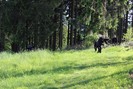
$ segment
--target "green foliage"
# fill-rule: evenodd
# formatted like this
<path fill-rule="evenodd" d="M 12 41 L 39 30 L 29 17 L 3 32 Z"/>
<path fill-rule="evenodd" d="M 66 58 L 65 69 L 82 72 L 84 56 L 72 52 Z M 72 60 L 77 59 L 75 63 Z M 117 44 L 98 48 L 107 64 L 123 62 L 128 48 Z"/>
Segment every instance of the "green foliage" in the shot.
<path fill-rule="evenodd" d="M 130 28 L 128 29 L 126 34 L 124 34 L 124 37 L 125 41 L 133 41 L 133 32 L 132 28 Z"/>
<path fill-rule="evenodd" d="M 37 1 L 27 0 L 4 0 L 1 2 L 0 0 L 1 4 L 2 2 L 0 10 L 1 11 L 0 18 L 1 21 L 0 26 L 1 27 L 0 30 L 4 30 L 4 32 L 10 41 L 10 45 L 13 41 L 14 42 L 18 43 L 21 47 L 21 49 L 25 49 L 26 45 L 31 44 L 32 44 L 37 47 L 44 47 L 45 44 L 44 43 L 48 38 L 58 27 L 57 23 L 54 23 L 53 20 L 54 13 L 55 15 L 54 8 L 55 8 L 60 4 L 60 0 L 53 1 L 41 0 Z M 1 18 L 2 16 L 2 20 Z"/>
<path fill-rule="evenodd" d="M 127 5 L 128 0 L 120 0 L 122 1 L 116 0 L 92 0 L 94 1 L 88 0 L 81 0 L 82 4 L 85 9 L 84 9 L 86 13 L 81 15 L 81 20 L 84 20 L 87 25 L 89 25 L 90 29 L 95 30 L 93 29 L 101 30 L 112 29 L 116 29 L 118 24 L 118 20 L 120 18 L 123 17 L 126 12 L 130 8 L 129 5 Z M 118 18 L 118 14 L 119 16 L 119 18 Z"/>
<path fill-rule="evenodd" d="M 76 27 L 78 31 L 79 28 L 80 30 L 80 25 L 83 24 L 87 25 L 87 27 L 95 32 L 104 31 L 107 29 L 116 29 L 118 24 L 119 18 L 123 17 L 123 16 L 129 8 L 127 4 L 127 0 L 33 0 L 1 0 L 0 3 L 0 37 L 0 42 L 6 46 L 13 43 L 14 42 L 20 45 L 20 49 L 25 50 L 26 46 L 30 44 L 34 45 L 37 48 L 45 48 L 47 44 L 49 47 L 55 43 L 49 40 L 52 40 L 49 38 L 53 38 L 53 34 L 56 30 L 60 29 L 59 27 L 61 19 L 60 18 L 61 11 L 63 15 L 63 21 L 66 13 L 68 15 L 70 13 L 72 14 L 66 19 L 70 20 L 70 17 L 72 21 L 67 21 L 71 23 L 70 25 L 74 25 L 71 27 Z M 66 44 L 67 32 L 65 27 L 64 34 L 63 32 L 64 37 L 61 40 L 63 39 L 63 43 Z M 88 40 L 85 44 L 87 43 L 88 45 L 92 44 L 91 41 L 94 38 L 92 37 L 86 39 L 88 39 Z M 4 44 L 5 36 L 11 41 Z M 73 36 L 74 38 L 74 34 L 72 34 Z M 57 37 L 57 41 L 59 40 Z M 50 41 L 49 42 L 49 43 L 46 42 Z"/>
<path fill-rule="evenodd" d="M 89 47 L 93 45 L 96 40 L 97 42 L 98 37 L 97 39 L 97 34 L 92 34 L 94 35 L 90 35 L 86 36 L 85 41 L 85 43 L 83 44 L 85 47 Z"/>
<path fill-rule="evenodd" d="M 46 50 L 39 50 L 35 52 L 26 52 L 17 54 L 13 54 L 4 52 L 0 54 L 0 88 L 3 89 L 56 89 L 86 89 L 117 89 L 115 88 L 122 89 L 120 88 L 128 89 L 132 88 L 132 83 L 133 85 L 132 79 L 129 78 L 129 73 L 128 75 L 129 70 L 133 68 L 133 60 L 129 60 L 129 57 L 133 59 L 133 50 L 128 50 L 128 52 L 125 48 L 121 47 L 110 47 L 102 50 L 104 51 L 100 54 L 94 53 L 94 49 L 82 50 L 77 51 L 77 50 L 64 51 L 60 52 L 50 52 Z"/>

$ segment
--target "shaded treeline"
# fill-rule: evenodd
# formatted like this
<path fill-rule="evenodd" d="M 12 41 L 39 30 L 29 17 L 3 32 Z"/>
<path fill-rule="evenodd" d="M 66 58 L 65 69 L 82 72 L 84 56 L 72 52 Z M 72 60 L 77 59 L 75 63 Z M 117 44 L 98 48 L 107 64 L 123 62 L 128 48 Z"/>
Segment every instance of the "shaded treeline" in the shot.
<path fill-rule="evenodd" d="M 2 51 L 10 49 L 15 52 L 17 52 L 25 50 L 29 47 L 36 49 L 42 49 L 47 48 L 51 50 L 55 50 L 58 49 L 62 50 L 64 43 L 68 47 L 72 47 L 78 44 L 80 44 L 80 42 L 85 40 L 85 36 L 88 35 L 90 31 L 95 32 L 108 32 L 110 38 L 114 36 L 112 35 L 117 35 L 120 44 L 121 42 L 123 33 L 126 33 L 126 31 L 128 27 L 128 19 L 129 1 L 125 0 L 120 0 L 122 1 L 116 0 L 1 0 L 0 3 L 0 51 Z M 64 33 L 66 36 L 68 37 L 64 37 Z M 65 41 L 63 40 L 66 39 Z"/>

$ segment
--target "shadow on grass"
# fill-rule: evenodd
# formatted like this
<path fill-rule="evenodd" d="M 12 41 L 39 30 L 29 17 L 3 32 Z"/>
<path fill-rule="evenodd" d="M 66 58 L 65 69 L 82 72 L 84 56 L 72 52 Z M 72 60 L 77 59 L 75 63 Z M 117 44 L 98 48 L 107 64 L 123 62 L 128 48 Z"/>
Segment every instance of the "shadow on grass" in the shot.
<path fill-rule="evenodd" d="M 91 82 L 102 79 L 113 76 L 119 75 L 125 73 L 129 72 L 127 71 L 120 71 L 122 72 L 117 72 L 113 74 L 105 76 L 102 76 L 95 78 L 85 80 L 75 83 L 69 84 L 61 87 L 59 88 L 65 89 L 63 88 L 68 88 L 76 85 L 80 85 L 89 84 L 87 83 Z"/>
<path fill-rule="evenodd" d="M 21 77 L 27 75 L 36 75 L 40 74 L 53 73 L 66 73 L 64 74 L 72 72 L 74 70 L 80 70 L 87 69 L 95 67 L 105 67 L 112 66 L 123 65 L 132 64 L 133 62 L 132 60 L 132 62 L 130 61 L 124 61 L 126 62 L 121 62 L 107 63 L 98 63 L 90 65 L 85 65 L 71 66 L 65 66 L 56 68 L 49 70 L 51 69 L 47 70 L 43 70 L 43 67 L 42 69 L 38 69 L 38 70 L 33 69 L 29 71 L 17 72 L 1 72 L 0 74 L 0 78 L 3 79 L 11 77 Z M 127 58 L 128 60 L 128 57 Z"/>
<path fill-rule="evenodd" d="M 105 76 L 101 76 L 96 78 L 87 79 L 82 81 L 80 81 L 73 83 L 67 84 L 63 86 L 59 87 L 49 86 L 45 86 L 45 85 L 40 88 L 43 89 L 62 89 L 69 88 L 76 85 L 84 85 L 89 83 L 90 82 L 91 82 L 102 79 L 109 77 L 118 75 L 123 74 L 129 72 L 127 71 L 120 71 L 122 72 L 117 72 L 113 74 Z"/>
<path fill-rule="evenodd" d="M 133 56 L 130 56 L 126 58 L 123 60 L 132 61 L 133 61 Z"/>

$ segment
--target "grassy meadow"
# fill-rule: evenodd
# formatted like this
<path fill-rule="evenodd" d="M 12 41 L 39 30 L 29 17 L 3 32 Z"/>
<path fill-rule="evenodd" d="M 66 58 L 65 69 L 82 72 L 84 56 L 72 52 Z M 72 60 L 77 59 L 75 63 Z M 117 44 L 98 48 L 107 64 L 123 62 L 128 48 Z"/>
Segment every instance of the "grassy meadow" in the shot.
<path fill-rule="evenodd" d="M 133 79 L 130 78 L 129 74 L 129 70 L 133 69 L 133 50 L 128 50 L 127 48 L 121 47 L 115 46 L 117 47 L 111 47 L 105 48 L 101 54 L 100 53 L 96 53 L 93 49 L 79 50 L 75 50 L 56 52 L 51 52 L 47 50 L 40 50 L 31 52 L 27 52 L 12 54 L 13 53 L 4 52 L 0 53 L 0 89 L 133 89 Z"/>

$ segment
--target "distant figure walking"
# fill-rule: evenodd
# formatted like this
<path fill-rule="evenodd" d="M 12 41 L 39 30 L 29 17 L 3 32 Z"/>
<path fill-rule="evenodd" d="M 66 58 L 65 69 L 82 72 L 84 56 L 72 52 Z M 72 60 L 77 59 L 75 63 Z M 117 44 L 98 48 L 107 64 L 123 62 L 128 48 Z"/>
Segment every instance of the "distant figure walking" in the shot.
<path fill-rule="evenodd" d="M 34 47 L 32 45 L 28 45 L 27 48 L 28 52 L 29 51 L 33 50 Z"/>
<path fill-rule="evenodd" d="M 103 44 L 104 40 L 103 37 L 99 37 L 98 41 L 95 41 L 94 43 L 94 47 L 95 51 L 97 51 L 97 53 L 101 53 L 102 51 L 102 47 L 101 46 L 105 44 Z M 98 51 L 96 50 L 98 49 Z"/>

